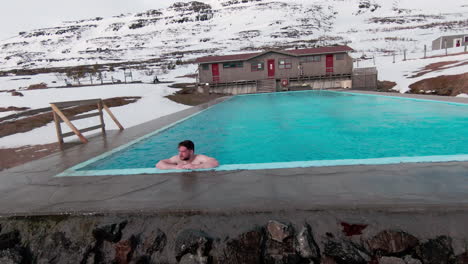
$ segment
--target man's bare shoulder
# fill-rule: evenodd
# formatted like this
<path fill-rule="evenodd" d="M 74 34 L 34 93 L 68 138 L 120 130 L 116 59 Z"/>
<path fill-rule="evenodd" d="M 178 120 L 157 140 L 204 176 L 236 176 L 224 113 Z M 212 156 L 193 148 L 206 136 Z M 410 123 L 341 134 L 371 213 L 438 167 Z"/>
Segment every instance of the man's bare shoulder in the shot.
<path fill-rule="evenodd" d="M 197 154 L 195 160 L 200 161 L 204 161 L 212 159 L 215 159 L 206 155 L 201 154 Z"/>

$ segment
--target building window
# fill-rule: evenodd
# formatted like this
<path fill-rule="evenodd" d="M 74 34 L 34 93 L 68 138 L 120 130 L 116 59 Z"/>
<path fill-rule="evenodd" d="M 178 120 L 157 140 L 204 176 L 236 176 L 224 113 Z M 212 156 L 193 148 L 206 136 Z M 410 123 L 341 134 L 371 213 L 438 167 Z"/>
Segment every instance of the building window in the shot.
<path fill-rule="evenodd" d="M 209 64 L 202 64 L 202 69 L 205 70 L 209 70 Z"/>
<path fill-rule="evenodd" d="M 223 63 L 223 68 L 242 68 L 243 66 L 243 62 L 231 62 L 227 63 Z"/>
<path fill-rule="evenodd" d="M 468 44 L 468 36 L 465 36 L 465 42 L 467 42 Z"/>
<path fill-rule="evenodd" d="M 251 65 L 251 71 L 263 71 L 264 69 L 264 63 L 262 62 L 252 62 Z"/>
<path fill-rule="evenodd" d="M 321 60 L 321 56 L 319 55 L 315 55 L 317 56 L 311 56 L 301 57 L 300 60 L 301 63 L 314 62 L 320 62 Z"/>
<path fill-rule="evenodd" d="M 279 65 L 279 69 L 290 69 L 292 68 L 292 64 L 290 59 L 281 59 L 278 61 Z"/>
<path fill-rule="evenodd" d="M 344 54 L 337 54 L 335 55 L 336 59 L 337 60 L 344 60 Z"/>

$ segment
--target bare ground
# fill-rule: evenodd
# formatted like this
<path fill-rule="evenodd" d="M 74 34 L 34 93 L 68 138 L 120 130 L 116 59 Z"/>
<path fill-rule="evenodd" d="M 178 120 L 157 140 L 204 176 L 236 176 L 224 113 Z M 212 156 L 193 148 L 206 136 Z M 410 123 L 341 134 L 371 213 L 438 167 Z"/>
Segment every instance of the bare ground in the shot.
<path fill-rule="evenodd" d="M 422 80 L 410 85 L 411 93 L 420 94 L 430 94 L 448 96 L 455 96 L 461 93 L 465 93 L 468 94 L 468 72 L 463 74 L 455 75 L 447 75 L 430 78 Z"/>
<path fill-rule="evenodd" d="M 0 112 L 4 112 L 17 111 L 24 111 L 30 109 L 27 107 L 20 107 L 10 106 L 8 107 L 0 107 Z"/>
<path fill-rule="evenodd" d="M 385 81 L 378 81 L 378 84 L 377 91 L 386 92 L 395 92 L 392 90 L 391 89 L 396 86 L 397 83 L 395 82 L 389 81 L 383 80 Z"/>
<path fill-rule="evenodd" d="M 169 86 L 175 88 L 181 88 L 181 90 L 172 95 L 166 96 L 169 99 L 175 102 L 187 105 L 193 106 L 205 103 L 218 98 L 222 97 L 227 95 L 219 94 L 201 94 L 195 92 L 195 83 L 178 83 Z"/>
<path fill-rule="evenodd" d="M 415 72 L 415 75 L 410 76 L 409 78 L 416 78 L 422 76 L 431 72 L 434 71 L 438 70 L 445 67 L 445 66 L 459 62 L 460 61 L 446 61 L 442 62 L 439 62 L 426 65 L 425 67 L 418 72 Z"/>

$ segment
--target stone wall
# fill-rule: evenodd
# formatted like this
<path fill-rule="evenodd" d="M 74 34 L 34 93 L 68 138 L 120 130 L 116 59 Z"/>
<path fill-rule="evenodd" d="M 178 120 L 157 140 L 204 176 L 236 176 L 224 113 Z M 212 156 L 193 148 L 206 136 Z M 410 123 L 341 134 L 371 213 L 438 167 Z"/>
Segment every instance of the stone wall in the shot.
<path fill-rule="evenodd" d="M 415 264 L 457 264 L 468 263 L 468 213 L 461 211 L 435 211 L 391 212 L 380 210 L 318 210 L 313 211 L 229 213 L 127 214 L 75 216 L 38 216 L 1 218 L 0 223 L 0 263 L 206 263 L 244 263 L 287 264 L 291 263 L 340 264 L 380 263 Z"/>

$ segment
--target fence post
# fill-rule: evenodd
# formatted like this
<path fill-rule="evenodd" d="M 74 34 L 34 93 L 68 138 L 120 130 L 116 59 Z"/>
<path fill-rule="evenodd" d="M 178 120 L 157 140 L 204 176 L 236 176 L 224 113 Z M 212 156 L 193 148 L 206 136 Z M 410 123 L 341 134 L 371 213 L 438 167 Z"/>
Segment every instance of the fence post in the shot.
<path fill-rule="evenodd" d="M 404 57 L 403 61 L 406 61 L 406 48 L 404 51 Z"/>
<path fill-rule="evenodd" d="M 424 45 L 424 58 L 426 58 L 427 46 L 428 45 Z"/>
<path fill-rule="evenodd" d="M 393 52 L 393 63 L 395 63 L 395 52 Z"/>
<path fill-rule="evenodd" d="M 444 38 L 445 52 L 446 57 L 448 54 L 447 40 L 445 39 Z"/>

